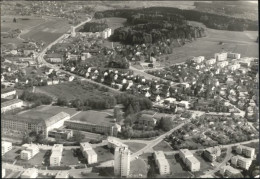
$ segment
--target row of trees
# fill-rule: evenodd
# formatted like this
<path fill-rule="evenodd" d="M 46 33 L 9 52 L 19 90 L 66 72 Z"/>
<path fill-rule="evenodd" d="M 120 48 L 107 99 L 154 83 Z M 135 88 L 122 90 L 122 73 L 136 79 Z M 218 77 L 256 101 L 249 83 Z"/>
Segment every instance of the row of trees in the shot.
<path fill-rule="evenodd" d="M 24 100 L 25 101 L 33 102 L 36 106 L 43 105 L 41 104 L 47 105 L 52 103 L 52 98 L 50 96 L 40 93 L 35 93 L 25 90 L 20 97 L 20 99 Z"/>

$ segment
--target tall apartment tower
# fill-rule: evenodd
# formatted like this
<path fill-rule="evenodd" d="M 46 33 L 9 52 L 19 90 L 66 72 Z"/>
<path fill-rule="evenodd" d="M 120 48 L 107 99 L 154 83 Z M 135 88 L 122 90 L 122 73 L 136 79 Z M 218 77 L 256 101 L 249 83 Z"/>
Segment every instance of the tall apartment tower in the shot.
<path fill-rule="evenodd" d="M 75 27 L 71 26 L 71 36 L 74 37 L 76 36 Z"/>
<path fill-rule="evenodd" d="M 114 172 L 116 176 L 127 177 L 129 175 L 130 169 L 130 150 L 126 147 L 116 147 L 115 151 L 114 160 Z"/>

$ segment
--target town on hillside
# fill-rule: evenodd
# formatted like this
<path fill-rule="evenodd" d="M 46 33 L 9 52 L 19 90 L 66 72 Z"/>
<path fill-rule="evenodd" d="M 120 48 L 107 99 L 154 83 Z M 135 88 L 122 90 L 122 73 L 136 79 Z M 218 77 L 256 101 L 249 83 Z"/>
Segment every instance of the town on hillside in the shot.
<path fill-rule="evenodd" d="M 0 4 L 3 8 L 1 16 L 1 122 L 2 178 L 162 178 L 259 178 L 260 172 L 259 139 L 259 90 L 258 23 L 254 14 L 255 4 L 251 2 L 222 2 L 177 2 L 157 2 L 95 1 L 87 3 L 83 1 L 5 1 Z"/>

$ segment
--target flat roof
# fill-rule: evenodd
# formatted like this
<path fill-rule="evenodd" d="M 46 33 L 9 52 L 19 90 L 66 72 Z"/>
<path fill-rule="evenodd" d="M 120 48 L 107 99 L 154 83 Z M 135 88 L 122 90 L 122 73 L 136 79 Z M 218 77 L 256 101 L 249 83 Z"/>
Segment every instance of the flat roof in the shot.
<path fill-rule="evenodd" d="M 12 143 L 7 141 L 1 141 L 1 145 L 3 146 L 4 145 L 12 145 Z"/>
<path fill-rule="evenodd" d="M 84 143 L 80 143 L 80 146 L 83 147 L 84 151 L 86 149 L 92 149 L 92 147 L 90 143 L 86 142 Z"/>
<path fill-rule="evenodd" d="M 56 151 L 52 151 L 52 153 L 50 157 L 61 157 L 62 156 L 62 152 L 58 151 L 54 150 Z"/>
<path fill-rule="evenodd" d="M 162 151 L 156 151 L 154 152 L 155 156 L 156 159 L 161 159 L 165 158 L 164 152 Z"/>
<path fill-rule="evenodd" d="M 22 147 L 25 148 L 37 148 L 39 147 L 35 144 L 23 144 Z"/>
<path fill-rule="evenodd" d="M 97 155 L 95 151 L 93 149 L 92 150 L 88 150 L 84 151 L 88 154 L 86 155 Z"/>
<path fill-rule="evenodd" d="M 184 154 L 185 157 L 193 156 L 193 154 L 187 149 L 180 149 L 180 152 Z"/>

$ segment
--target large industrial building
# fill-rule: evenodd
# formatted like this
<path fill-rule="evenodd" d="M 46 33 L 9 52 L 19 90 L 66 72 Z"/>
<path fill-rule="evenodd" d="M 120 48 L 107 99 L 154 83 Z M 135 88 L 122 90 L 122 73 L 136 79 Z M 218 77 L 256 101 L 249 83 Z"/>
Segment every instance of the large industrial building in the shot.
<path fill-rule="evenodd" d="M 68 120 L 70 119 L 70 115 L 64 112 L 54 113 L 48 113 L 34 110 L 30 110 L 20 114 L 12 115 L 2 115 L 1 118 L 1 125 L 2 129 L 7 129 L 22 132 L 27 132 L 36 131 L 37 133 L 42 132 L 47 139 L 48 136 L 48 132 L 56 128 L 59 128 L 64 125 L 64 121 Z"/>

